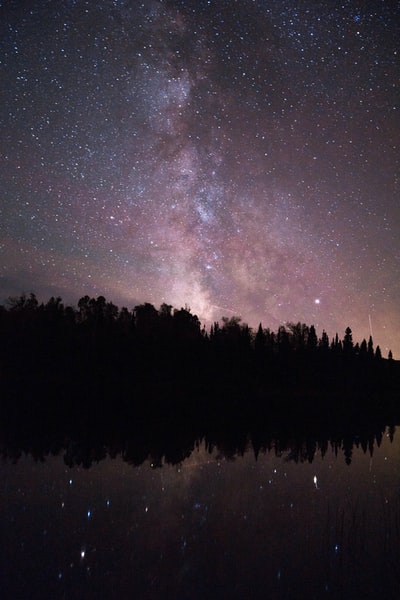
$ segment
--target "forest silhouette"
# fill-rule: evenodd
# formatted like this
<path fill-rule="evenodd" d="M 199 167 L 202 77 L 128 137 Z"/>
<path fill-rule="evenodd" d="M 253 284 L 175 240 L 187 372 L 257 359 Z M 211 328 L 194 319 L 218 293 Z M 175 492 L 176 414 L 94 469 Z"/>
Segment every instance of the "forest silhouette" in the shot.
<path fill-rule="evenodd" d="M 377 419 L 393 424 L 399 421 L 400 363 L 391 357 L 383 358 L 379 346 L 374 348 L 373 338 L 354 343 L 350 327 L 345 328 L 343 340 L 337 334 L 331 341 L 324 330 L 319 338 L 314 326 L 301 323 L 287 323 L 274 332 L 260 325 L 255 332 L 238 317 L 223 317 L 221 323 L 215 322 L 208 332 L 188 307 L 177 309 L 164 303 L 157 309 L 150 303 L 140 304 L 133 309 L 119 308 L 102 296 L 95 298 L 81 297 L 76 308 L 64 305 L 60 297 L 41 304 L 33 293 L 9 299 L 6 306 L 0 306 L 0 412 L 3 422 L 12 428 L 32 429 L 47 424 L 57 431 L 78 425 L 82 431 L 114 425 L 116 431 L 126 420 L 176 431 L 200 427 L 227 431 L 238 426 L 249 431 L 256 422 L 276 422 L 281 429 L 306 423 L 355 422 Z"/>

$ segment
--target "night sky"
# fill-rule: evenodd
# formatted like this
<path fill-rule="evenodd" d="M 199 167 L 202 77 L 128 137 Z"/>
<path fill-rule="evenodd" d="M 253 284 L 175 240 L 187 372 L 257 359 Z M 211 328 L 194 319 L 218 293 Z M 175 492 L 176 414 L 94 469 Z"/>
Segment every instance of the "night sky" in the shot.
<path fill-rule="evenodd" d="M 81 295 L 104 296 L 118 305 L 132 307 L 141 302 L 190 307 L 205 323 L 238 314 L 254 328 L 260 322 L 274 330 L 285 321 L 301 321 L 334 335 L 350 325 L 356 342 L 371 334 L 385 357 L 389 348 L 400 358 L 399 74 L 400 2 L 380 1 L 169 0 L 7 0 L 0 3 L 0 180 L 0 300 L 32 290 L 44 302 L 54 294 L 75 305 Z"/>

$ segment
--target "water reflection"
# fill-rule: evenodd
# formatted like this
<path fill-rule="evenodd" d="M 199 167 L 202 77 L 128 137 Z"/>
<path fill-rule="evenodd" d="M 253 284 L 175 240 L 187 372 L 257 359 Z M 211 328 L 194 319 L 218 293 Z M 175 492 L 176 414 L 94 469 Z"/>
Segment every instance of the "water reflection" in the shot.
<path fill-rule="evenodd" d="M 25 454 L 29 454 L 37 461 L 44 461 L 48 455 L 62 455 L 65 463 L 68 467 L 81 466 L 86 468 L 107 458 L 120 457 L 129 464 L 137 466 L 149 459 L 153 468 L 167 464 L 178 464 L 189 458 L 193 451 L 203 443 L 207 452 L 211 453 L 216 450 L 227 459 L 242 455 L 251 450 L 256 460 L 260 454 L 272 453 L 294 463 L 312 462 L 316 456 L 324 457 L 330 448 L 336 456 L 343 456 L 346 464 L 350 465 L 354 450 L 360 448 L 372 457 L 375 447 L 379 448 L 386 428 L 388 437 L 392 442 L 395 430 L 395 424 L 387 426 L 384 422 L 378 423 L 374 421 L 360 424 L 334 425 L 325 428 L 320 424 L 314 428 L 304 424 L 272 423 L 253 425 L 237 422 L 226 427 L 222 426 L 203 429 L 171 423 L 125 423 L 116 429 L 98 427 L 69 430 L 48 427 L 43 430 L 37 422 L 28 430 L 24 427 L 3 427 L 0 432 L 0 454 L 15 463 Z"/>
<path fill-rule="evenodd" d="M 250 598 L 371 598 L 381 594 L 397 599 L 400 587 L 398 566 L 400 562 L 399 438 L 392 428 L 376 427 L 354 433 L 336 432 L 335 436 L 287 433 L 279 437 L 261 430 L 246 434 L 239 430 L 224 436 L 216 431 L 199 438 L 182 432 L 178 440 L 156 439 L 143 430 L 141 438 L 76 440 L 41 439 L 17 444 L 3 438 L 2 490 L 0 506 L 2 516 L 1 575 L 0 598 L 141 598 L 145 599 Z"/>

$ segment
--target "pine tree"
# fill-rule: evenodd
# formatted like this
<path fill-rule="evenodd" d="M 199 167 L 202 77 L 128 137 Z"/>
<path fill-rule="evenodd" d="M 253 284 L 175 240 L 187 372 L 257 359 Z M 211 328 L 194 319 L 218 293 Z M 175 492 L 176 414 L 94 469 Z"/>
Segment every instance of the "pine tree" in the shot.
<path fill-rule="evenodd" d="M 352 331 L 350 327 L 346 327 L 345 334 L 343 342 L 343 350 L 348 354 L 352 353 L 353 347 Z"/>
<path fill-rule="evenodd" d="M 266 336 L 263 330 L 262 325 L 260 322 L 255 339 L 255 349 L 256 353 L 262 353 L 265 348 L 266 344 Z"/>
<path fill-rule="evenodd" d="M 367 349 L 368 356 L 372 358 L 374 355 L 373 340 L 371 335 L 370 334 L 369 339 Z"/>

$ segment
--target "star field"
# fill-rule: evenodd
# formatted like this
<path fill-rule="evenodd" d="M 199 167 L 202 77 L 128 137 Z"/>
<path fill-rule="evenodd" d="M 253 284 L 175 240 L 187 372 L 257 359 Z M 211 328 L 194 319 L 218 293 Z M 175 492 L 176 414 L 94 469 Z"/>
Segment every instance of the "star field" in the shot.
<path fill-rule="evenodd" d="M 260 323 L 274 329 L 286 321 L 303 321 L 333 335 L 351 325 L 356 341 L 373 334 L 385 357 L 390 347 L 400 357 L 399 75 L 400 3 L 387 1 L 364 2 L 198 1 L 63 0 L 23 2 L 12 0 L 0 3 L 0 101 L 1 194 L 0 207 L 0 300 L 32 289 L 43 301 L 53 294 L 75 304 L 81 295 L 103 295 L 117 304 L 131 306 L 145 301 L 191 307 L 204 323 L 238 314 L 254 328 Z"/>

